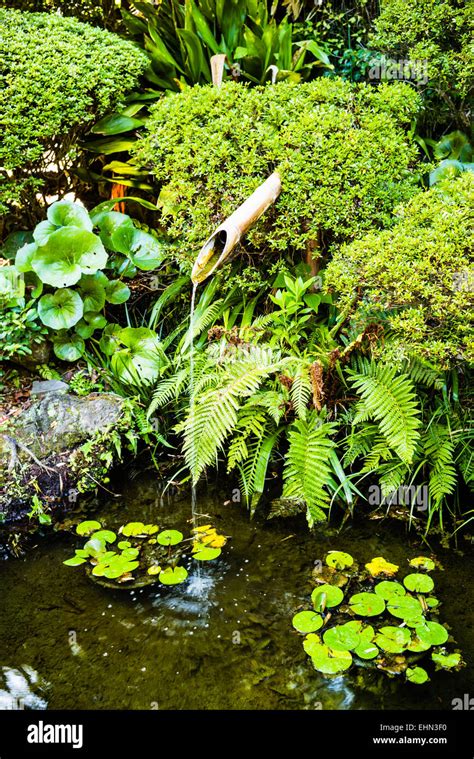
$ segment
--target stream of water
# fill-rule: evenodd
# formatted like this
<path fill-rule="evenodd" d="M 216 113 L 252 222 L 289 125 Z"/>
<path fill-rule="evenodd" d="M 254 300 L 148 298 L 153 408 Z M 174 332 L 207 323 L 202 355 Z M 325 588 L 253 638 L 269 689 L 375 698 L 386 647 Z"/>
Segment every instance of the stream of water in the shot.
<path fill-rule="evenodd" d="M 249 520 L 245 507 L 231 501 L 231 489 L 217 485 L 197 494 L 197 510 L 230 539 L 218 560 L 203 563 L 197 589 L 195 561 L 188 561 L 189 581 L 167 589 L 159 584 L 138 590 L 108 590 L 93 583 L 80 568 L 67 567 L 62 562 L 71 556 L 78 542 L 68 532 L 37 539 L 37 545 L 23 558 L 0 561 L 2 595 L 0 623 L 0 708 L 20 702 L 27 708 L 96 709 L 452 709 L 451 699 L 474 694 L 473 662 L 474 638 L 472 610 L 474 602 L 474 571 L 470 547 L 465 554 L 451 550 L 437 552 L 445 570 L 432 573 L 443 603 L 442 614 L 463 653 L 468 666 L 457 673 L 435 672 L 427 686 L 406 685 L 401 678 L 390 679 L 375 670 L 356 668 L 330 680 L 317 673 L 302 648 L 301 637 L 291 629 L 292 614 L 310 599 L 312 567 L 331 549 L 347 550 L 362 562 L 381 555 L 405 567 L 407 558 L 427 551 L 397 523 L 366 521 L 348 527 L 338 535 L 332 527 L 309 534 L 303 521 L 273 520 L 261 523 Z M 120 494 L 89 515 L 112 529 L 137 518 L 167 528 L 175 528 L 190 535 L 190 496 L 162 496 L 153 471 L 111 486 Z"/>

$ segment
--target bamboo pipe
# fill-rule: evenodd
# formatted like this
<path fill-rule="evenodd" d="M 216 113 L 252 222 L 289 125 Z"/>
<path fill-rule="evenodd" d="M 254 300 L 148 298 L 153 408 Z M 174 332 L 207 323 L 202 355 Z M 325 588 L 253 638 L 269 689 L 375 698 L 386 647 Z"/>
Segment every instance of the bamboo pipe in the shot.
<path fill-rule="evenodd" d="M 199 283 L 203 281 L 224 263 L 240 240 L 250 228 L 277 199 L 281 191 L 281 179 L 278 172 L 273 172 L 266 181 L 257 188 L 214 232 L 203 245 L 195 261 L 191 275 L 192 283 Z"/>

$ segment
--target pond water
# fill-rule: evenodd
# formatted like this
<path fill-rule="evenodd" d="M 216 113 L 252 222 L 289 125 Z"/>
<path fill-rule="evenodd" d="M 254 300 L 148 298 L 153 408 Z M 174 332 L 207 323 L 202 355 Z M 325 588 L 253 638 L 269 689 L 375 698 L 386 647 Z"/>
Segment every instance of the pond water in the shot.
<path fill-rule="evenodd" d="M 391 679 L 372 669 L 353 668 L 349 673 L 329 680 L 316 672 L 301 646 L 302 638 L 291 629 L 291 617 L 302 604 L 307 604 L 312 587 L 311 570 L 330 548 L 348 551 L 362 563 L 380 555 L 405 567 L 407 558 L 427 552 L 396 523 L 369 521 L 346 527 L 339 535 L 333 530 L 308 534 L 302 521 L 273 520 L 268 522 L 251 521 L 241 504 L 224 505 L 230 494 L 214 487 L 198 495 L 197 509 L 221 532 L 231 537 L 218 560 L 201 564 L 201 591 L 192 573 L 185 584 L 169 588 L 153 586 L 138 590 L 107 590 L 92 583 L 81 569 L 62 565 L 78 545 L 71 535 L 63 533 L 38 539 L 35 547 L 23 559 L 9 559 L 0 563 L 1 603 L 0 634 L 0 708 L 9 708 L 20 698 L 27 709 L 451 709 L 452 698 L 474 693 L 473 661 L 474 639 L 474 568 L 469 553 L 437 551 L 445 570 L 432 572 L 442 601 L 442 621 L 447 622 L 469 666 L 457 673 L 436 672 L 428 685 L 418 686 Z M 189 532 L 190 498 L 161 498 L 155 475 L 143 475 L 123 487 L 120 497 L 107 502 L 95 515 L 110 529 L 136 519 Z"/>

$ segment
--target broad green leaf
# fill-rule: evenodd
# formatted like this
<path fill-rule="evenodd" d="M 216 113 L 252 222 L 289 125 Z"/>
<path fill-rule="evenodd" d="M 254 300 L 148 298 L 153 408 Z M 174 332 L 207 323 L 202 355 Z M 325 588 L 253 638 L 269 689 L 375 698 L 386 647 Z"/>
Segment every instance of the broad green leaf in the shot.
<path fill-rule="evenodd" d="M 385 600 L 389 600 L 393 596 L 403 596 L 407 593 L 405 589 L 400 583 L 392 581 L 382 581 L 376 584 L 374 589 L 375 593 Z"/>
<path fill-rule="evenodd" d="M 120 113 L 114 113 L 108 115 L 101 119 L 92 127 L 91 132 L 95 134 L 112 135 L 120 134 L 143 126 L 144 122 L 140 120 L 126 116 Z"/>
<path fill-rule="evenodd" d="M 404 596 L 392 595 L 387 601 L 387 609 L 392 615 L 405 621 L 415 621 L 419 624 L 422 620 L 422 608 L 418 600 L 410 596 Z"/>
<path fill-rule="evenodd" d="M 100 279 L 95 275 L 83 275 L 79 283 L 79 288 L 81 296 L 83 300 L 84 308 L 85 313 L 90 311 L 99 312 L 104 308 L 106 295 L 106 290 Z M 101 272 L 96 273 L 100 275 L 107 281 L 105 276 Z"/>
<path fill-rule="evenodd" d="M 443 645 L 448 639 L 448 632 L 445 627 L 438 623 L 429 621 L 426 621 L 415 628 L 416 635 L 422 640 L 433 645 Z"/>
<path fill-rule="evenodd" d="M 121 304 L 127 301 L 130 296 L 130 288 L 120 280 L 117 279 L 109 281 L 105 289 L 105 296 L 108 303 L 115 304 Z"/>
<path fill-rule="evenodd" d="M 78 360 L 83 354 L 85 349 L 84 340 L 79 334 L 72 334 L 74 335 L 58 333 L 60 334 L 55 335 L 53 341 L 53 349 L 56 356 L 60 360 L 72 362 Z"/>
<path fill-rule="evenodd" d="M 403 582 L 406 588 L 410 591 L 418 593 L 428 593 L 432 591 L 434 587 L 434 582 L 430 576 L 425 574 L 417 573 L 412 574 L 408 575 L 404 578 Z"/>
<path fill-rule="evenodd" d="M 327 584 L 316 586 L 311 594 L 311 598 L 316 611 L 324 610 L 326 608 L 331 608 L 340 604 L 344 596 L 343 591 L 338 587 Z"/>
<path fill-rule="evenodd" d="M 169 567 L 164 570 L 160 572 L 159 577 L 160 582 L 165 585 L 172 585 L 179 584 L 183 582 L 187 579 L 188 573 L 184 567 L 178 566 L 174 568 Z"/>
<path fill-rule="evenodd" d="M 360 642 L 360 635 L 362 627 L 362 623 L 358 621 L 352 621 L 341 625 L 337 625 L 325 631 L 323 638 L 325 644 L 331 648 L 338 651 L 347 651 L 356 649 Z"/>
<path fill-rule="evenodd" d="M 329 566 L 339 570 L 342 570 L 351 566 L 352 566 L 354 561 L 352 556 L 347 553 L 339 551 L 330 551 L 326 558 L 326 564 Z"/>
<path fill-rule="evenodd" d="M 83 536 L 89 536 L 94 532 L 101 529 L 102 526 L 101 523 L 95 520 L 87 520 L 89 521 L 84 521 L 80 523 L 76 526 L 76 534 Z"/>
<path fill-rule="evenodd" d="M 66 288 L 57 290 L 54 294 L 47 294 L 42 296 L 38 304 L 38 314 L 42 322 L 47 326 L 55 330 L 63 330 L 68 329 L 75 325 L 81 318 L 83 314 L 83 303 L 78 293 L 70 289 Z"/>
<path fill-rule="evenodd" d="M 381 614 L 385 609 L 385 603 L 384 599 L 374 593 L 366 592 L 362 592 L 353 595 L 349 600 L 350 607 L 353 613 L 363 616 L 375 616 Z"/>
<path fill-rule="evenodd" d="M 213 560 L 218 557 L 221 553 L 221 549 L 219 548 L 203 547 L 193 552 L 193 558 L 199 561 L 204 561 Z"/>
<path fill-rule="evenodd" d="M 18 271 L 23 273 L 32 271 L 32 266 L 31 262 L 37 251 L 38 247 L 36 243 L 28 243 L 19 249 L 16 255 L 15 260 L 15 266 Z"/>
<path fill-rule="evenodd" d="M 379 631 L 375 637 L 374 641 L 379 648 L 386 652 L 395 654 L 403 652 L 410 642 L 411 636 L 410 632 L 407 628 L 403 628 L 392 626 L 384 626 Z"/>
<path fill-rule="evenodd" d="M 167 546 L 172 545 L 176 545 L 182 542 L 184 536 L 180 531 L 176 530 L 169 529 L 161 532 L 157 535 L 157 542 L 161 545 Z"/>
<path fill-rule="evenodd" d="M 54 287 L 66 287 L 77 283 L 83 274 L 92 274 L 106 266 L 108 256 L 99 238 L 91 232 L 72 227 L 64 227 L 51 234 L 45 244 L 38 248 L 31 260 L 32 268 L 43 282 Z"/>
<path fill-rule="evenodd" d="M 423 684 L 429 681 L 428 675 L 425 669 L 418 666 L 414 668 L 407 668 L 406 673 L 406 677 L 409 682 L 416 684 Z"/>
<path fill-rule="evenodd" d="M 79 204 L 66 200 L 53 203 L 48 209 L 47 214 L 47 218 L 49 222 L 57 227 L 76 227 L 83 230 L 92 231 L 92 223 L 85 208 Z"/>
<path fill-rule="evenodd" d="M 323 620 L 322 616 L 314 611 L 301 611 L 294 615 L 292 621 L 292 625 L 298 632 L 305 633 L 309 633 L 314 632 L 321 628 L 323 624 Z"/>

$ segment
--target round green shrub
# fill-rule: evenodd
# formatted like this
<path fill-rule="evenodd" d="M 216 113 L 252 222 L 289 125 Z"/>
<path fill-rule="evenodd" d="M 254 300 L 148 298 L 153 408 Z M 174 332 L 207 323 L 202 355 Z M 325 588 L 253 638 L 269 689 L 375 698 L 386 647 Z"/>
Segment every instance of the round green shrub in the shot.
<path fill-rule="evenodd" d="M 401 361 L 413 354 L 432 361 L 443 368 L 474 360 L 474 349 L 472 315 L 474 311 L 474 276 L 472 254 L 474 246 L 474 176 L 467 172 L 460 177 L 421 193 L 397 211 L 398 223 L 394 228 L 377 233 L 373 232 L 337 252 L 326 270 L 326 285 L 337 293 L 339 306 L 350 309 L 352 326 L 358 331 L 383 315 L 393 336 L 385 345 L 379 342 L 379 351 L 392 360 Z"/>
<path fill-rule="evenodd" d="M 453 119 L 467 132 L 470 128 L 470 110 L 472 106 L 472 84 L 474 80 L 474 49 L 472 43 L 474 28 L 474 16 L 471 3 L 456 0 L 382 0 L 380 16 L 375 20 L 375 32 L 371 40 L 371 45 L 396 60 L 426 61 L 428 81 L 424 91 L 429 107 L 427 127 L 432 126 L 434 119 L 441 124 L 452 123 Z"/>
<path fill-rule="evenodd" d="M 27 203 L 42 184 L 39 180 L 54 172 L 54 163 L 70 170 L 77 159 L 77 141 L 97 119 L 118 104 L 135 84 L 147 65 L 147 56 L 131 42 L 73 19 L 51 14 L 36 14 L 0 9 L 0 126 L 2 134 L 0 145 L 0 213 L 13 203 Z"/>
<path fill-rule="evenodd" d="M 282 175 L 282 192 L 277 202 L 258 222 L 244 240 L 247 251 L 304 251 L 311 241 L 323 238 L 326 249 L 343 240 L 351 240 L 367 229 L 385 227 L 391 223 L 393 206 L 414 195 L 418 181 L 416 151 L 403 128 L 413 117 L 419 105 L 418 96 L 410 87 L 399 83 L 375 89 L 365 85 L 355 86 L 341 80 L 320 79 L 309 83 L 298 84 L 286 83 L 251 88 L 241 84 L 227 83 L 218 89 L 210 86 L 190 88 L 181 93 L 167 95 L 153 107 L 144 137 L 135 144 L 135 160 L 150 167 L 161 187 L 159 201 L 164 221 L 182 259 L 192 261 L 203 243 L 219 223 L 241 204 L 276 167 Z"/>

